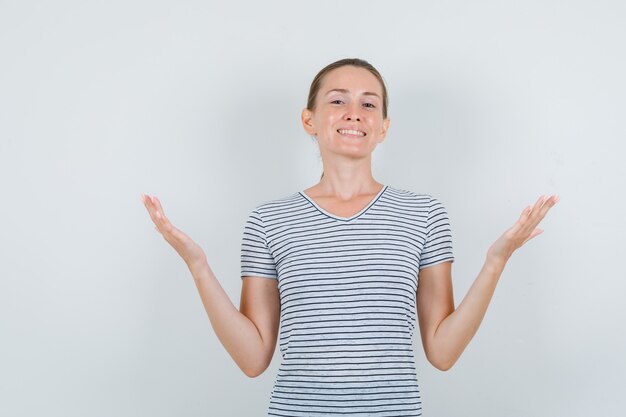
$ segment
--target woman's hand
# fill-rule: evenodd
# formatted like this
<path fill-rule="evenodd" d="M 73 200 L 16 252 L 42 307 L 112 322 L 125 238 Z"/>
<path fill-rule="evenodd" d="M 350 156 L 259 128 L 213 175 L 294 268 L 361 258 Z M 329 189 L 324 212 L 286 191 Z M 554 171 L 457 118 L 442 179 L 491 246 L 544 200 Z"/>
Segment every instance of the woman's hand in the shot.
<path fill-rule="evenodd" d="M 537 227 L 540 222 L 545 216 L 549 209 L 553 207 L 560 199 L 556 194 L 548 197 L 542 196 L 538 199 L 534 206 L 530 205 L 522 212 L 517 222 L 510 228 L 497 240 L 492 244 L 487 253 L 487 258 L 494 261 L 506 263 L 514 251 L 523 245 L 529 240 L 543 232 L 543 230 Z"/>
<path fill-rule="evenodd" d="M 141 198 L 148 211 L 157 231 L 160 232 L 167 242 L 173 247 L 186 263 L 190 269 L 199 264 L 207 262 L 206 257 L 201 247 L 194 242 L 190 237 L 180 230 L 174 227 L 165 215 L 160 202 L 157 197 L 153 197 L 142 194 Z"/>

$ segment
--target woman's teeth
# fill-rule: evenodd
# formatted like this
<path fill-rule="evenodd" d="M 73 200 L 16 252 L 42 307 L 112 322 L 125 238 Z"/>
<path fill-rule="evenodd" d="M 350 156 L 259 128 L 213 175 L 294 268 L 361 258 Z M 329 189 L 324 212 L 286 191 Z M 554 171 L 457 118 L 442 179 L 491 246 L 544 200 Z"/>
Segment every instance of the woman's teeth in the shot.
<path fill-rule="evenodd" d="M 353 130 L 347 129 L 339 129 L 338 132 L 343 135 L 363 136 L 365 136 L 365 133 L 360 131 Z"/>

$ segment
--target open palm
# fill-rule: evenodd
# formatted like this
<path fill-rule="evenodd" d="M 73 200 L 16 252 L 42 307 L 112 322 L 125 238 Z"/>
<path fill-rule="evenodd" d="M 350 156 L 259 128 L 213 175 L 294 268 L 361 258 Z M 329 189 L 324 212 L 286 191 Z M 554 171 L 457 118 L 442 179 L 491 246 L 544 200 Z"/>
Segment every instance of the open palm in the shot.
<path fill-rule="evenodd" d="M 165 239 L 177 252 L 183 259 L 190 268 L 200 263 L 206 262 L 206 257 L 204 252 L 201 247 L 194 242 L 188 235 L 174 226 L 165 215 L 160 202 L 158 198 L 142 194 L 141 199 L 148 211 L 157 231 L 160 232 Z"/>
<path fill-rule="evenodd" d="M 543 232 L 543 230 L 537 227 L 546 214 L 559 200 L 559 196 L 553 195 L 548 197 L 541 196 L 534 205 L 530 205 L 524 209 L 516 223 L 494 242 L 488 250 L 487 257 L 506 262 L 515 250 L 522 246 L 529 240 Z"/>

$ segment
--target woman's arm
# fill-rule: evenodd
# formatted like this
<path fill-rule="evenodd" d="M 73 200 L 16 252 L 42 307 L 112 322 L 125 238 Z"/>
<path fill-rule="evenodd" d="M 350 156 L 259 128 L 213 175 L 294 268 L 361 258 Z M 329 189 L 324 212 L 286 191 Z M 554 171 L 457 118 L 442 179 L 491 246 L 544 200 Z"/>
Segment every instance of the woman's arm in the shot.
<path fill-rule="evenodd" d="M 280 301 L 277 286 L 277 280 L 251 276 L 243 278 L 240 306 L 240 311 L 236 308 L 218 281 L 209 265 L 205 263 L 190 268 L 201 299 L 215 333 L 224 347 L 242 371 L 248 376 L 253 378 L 262 374 L 270 364 L 276 347 L 280 316 Z"/>
<path fill-rule="evenodd" d="M 204 251 L 185 233 L 174 226 L 165 214 L 158 198 L 142 195 L 142 200 L 148 211 L 156 229 L 184 260 L 190 270 L 211 324 L 218 338 L 240 369 L 249 377 L 255 377 L 261 374 L 269 365 L 275 350 L 279 326 L 280 312 L 280 302 L 277 281 L 261 277 L 246 277 L 242 283 L 240 310 L 235 307 L 208 264 Z"/>
<path fill-rule="evenodd" d="M 452 287 L 451 270 L 451 262 L 445 262 L 421 269 L 419 273 L 419 282 L 417 294 L 417 310 L 423 346 L 428 360 L 439 370 L 449 370 L 458 359 L 478 329 L 494 292 L 497 283 L 508 260 L 514 251 L 543 231 L 536 227 L 548 211 L 559 200 L 557 196 L 546 198 L 542 195 L 534 205 L 526 208 L 516 223 L 509 229 L 488 249 L 485 263 L 464 299 L 455 310 Z"/>
<path fill-rule="evenodd" d="M 505 265 L 486 260 L 478 276 L 465 297 L 455 311 L 454 305 L 451 274 L 451 262 L 446 262 L 422 269 L 419 275 L 419 286 L 417 296 L 417 302 L 420 330 L 425 353 L 429 361 L 437 368 L 445 371 L 452 367 L 471 340 L 478 329 L 494 292 L 498 280 Z"/>

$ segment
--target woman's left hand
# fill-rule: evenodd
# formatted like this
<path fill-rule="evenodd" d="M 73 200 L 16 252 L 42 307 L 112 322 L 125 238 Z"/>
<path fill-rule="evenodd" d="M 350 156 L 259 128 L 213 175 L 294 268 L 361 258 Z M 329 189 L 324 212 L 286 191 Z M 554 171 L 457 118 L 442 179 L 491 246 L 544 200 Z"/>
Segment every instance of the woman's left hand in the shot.
<path fill-rule="evenodd" d="M 493 243 L 488 250 L 487 254 L 487 258 L 494 261 L 506 263 L 514 251 L 523 245 L 529 240 L 543 232 L 543 230 L 537 227 L 540 222 L 545 216 L 549 209 L 553 207 L 560 199 L 556 194 L 548 197 L 541 196 L 533 206 L 531 205 L 526 208 L 519 217 L 518 221 Z"/>

